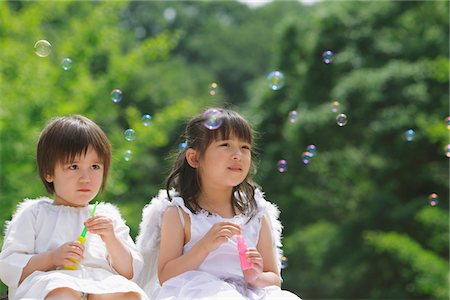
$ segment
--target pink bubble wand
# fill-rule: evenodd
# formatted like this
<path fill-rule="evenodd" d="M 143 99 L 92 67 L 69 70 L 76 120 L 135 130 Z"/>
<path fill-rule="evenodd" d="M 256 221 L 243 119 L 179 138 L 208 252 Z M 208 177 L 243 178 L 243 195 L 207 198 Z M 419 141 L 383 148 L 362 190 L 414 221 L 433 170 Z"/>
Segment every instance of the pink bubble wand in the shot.
<path fill-rule="evenodd" d="M 248 262 L 246 254 L 247 249 L 247 245 L 243 236 L 242 235 L 238 235 L 237 238 L 237 246 L 240 259 L 241 266 L 242 270 L 247 270 L 251 268 L 252 266 L 253 265 L 249 262 Z"/>

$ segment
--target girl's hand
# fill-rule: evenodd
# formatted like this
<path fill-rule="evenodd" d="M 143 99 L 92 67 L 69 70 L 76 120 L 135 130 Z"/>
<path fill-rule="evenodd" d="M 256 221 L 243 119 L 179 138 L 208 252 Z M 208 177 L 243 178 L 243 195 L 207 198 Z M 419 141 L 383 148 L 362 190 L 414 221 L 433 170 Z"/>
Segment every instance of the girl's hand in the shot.
<path fill-rule="evenodd" d="M 92 217 L 89 217 L 84 223 L 84 224 L 87 228 L 88 231 L 93 234 L 98 234 L 105 243 L 109 240 L 116 238 L 116 235 L 115 235 L 113 223 L 111 219 L 105 216 L 100 215 L 96 215 Z"/>
<path fill-rule="evenodd" d="M 80 262 L 83 258 L 84 246 L 81 242 L 77 241 L 69 242 L 62 245 L 55 249 L 50 251 L 51 262 L 55 267 L 59 267 L 64 265 L 68 265 L 73 266 L 77 264 L 69 259 L 72 259 Z"/>
<path fill-rule="evenodd" d="M 198 243 L 201 243 L 208 253 L 218 248 L 222 244 L 226 242 L 234 235 L 240 235 L 240 226 L 236 224 L 229 222 L 220 222 L 213 225 L 212 227 Z"/>
<path fill-rule="evenodd" d="M 248 248 L 246 253 L 247 259 L 251 264 L 252 262 L 252 266 L 250 269 L 246 270 L 243 271 L 244 275 L 244 278 L 247 283 L 251 285 L 260 275 L 263 271 L 263 259 L 261 255 L 257 250 L 256 248 Z"/>

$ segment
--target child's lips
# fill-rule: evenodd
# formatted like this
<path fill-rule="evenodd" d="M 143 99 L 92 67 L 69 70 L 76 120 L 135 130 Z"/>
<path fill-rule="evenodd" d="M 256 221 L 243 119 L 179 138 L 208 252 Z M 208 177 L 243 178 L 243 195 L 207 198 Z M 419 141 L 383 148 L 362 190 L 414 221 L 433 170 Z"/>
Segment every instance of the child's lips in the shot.
<path fill-rule="evenodd" d="M 235 171 L 242 171 L 242 168 L 239 166 L 232 166 L 228 168 L 230 169 L 228 170 Z"/>
<path fill-rule="evenodd" d="M 84 192 L 89 192 L 90 190 L 91 189 L 83 188 L 85 189 L 80 189 L 77 191 Z"/>

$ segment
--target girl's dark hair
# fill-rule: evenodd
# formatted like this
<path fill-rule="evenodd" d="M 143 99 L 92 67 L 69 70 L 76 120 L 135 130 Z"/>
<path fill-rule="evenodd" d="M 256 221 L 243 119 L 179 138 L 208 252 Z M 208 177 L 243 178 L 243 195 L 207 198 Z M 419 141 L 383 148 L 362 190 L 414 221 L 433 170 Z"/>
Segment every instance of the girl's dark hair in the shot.
<path fill-rule="evenodd" d="M 39 175 L 47 191 L 51 194 L 55 193 L 53 182 L 49 182 L 45 179 L 48 175 L 53 176 L 56 164 L 60 162 L 64 163 L 73 161 L 77 155 L 86 154 L 90 145 L 93 148 L 103 163 L 104 167 L 103 178 L 101 188 L 102 191 L 106 184 L 108 174 L 111 160 L 112 152 L 110 143 L 106 135 L 98 125 L 86 117 L 79 115 L 74 115 L 70 116 L 53 118 L 42 131 L 37 144 L 37 162 Z"/>
<path fill-rule="evenodd" d="M 183 199 L 186 207 L 194 213 L 200 212 L 201 208 L 198 203 L 198 199 L 201 189 L 201 181 L 197 169 L 190 166 L 186 159 L 185 155 L 187 149 L 192 148 L 198 153 L 199 157 L 203 156 L 207 147 L 214 141 L 228 139 L 232 135 L 245 142 L 253 146 L 253 132 L 251 126 L 241 115 L 234 111 L 221 108 L 210 108 L 204 112 L 193 117 L 187 124 L 183 137 L 186 143 L 186 147 L 178 152 L 171 170 L 166 180 L 166 191 L 170 200 L 169 190 L 174 187 Z M 233 208 L 245 214 L 250 218 L 256 213 L 257 206 L 254 197 L 256 185 L 250 178 L 255 170 L 253 161 L 249 173 L 243 182 L 233 188 L 232 199 Z M 215 121 L 221 122 L 220 128 L 212 130 L 208 129 L 205 124 L 208 120 L 211 113 L 215 114 Z"/>

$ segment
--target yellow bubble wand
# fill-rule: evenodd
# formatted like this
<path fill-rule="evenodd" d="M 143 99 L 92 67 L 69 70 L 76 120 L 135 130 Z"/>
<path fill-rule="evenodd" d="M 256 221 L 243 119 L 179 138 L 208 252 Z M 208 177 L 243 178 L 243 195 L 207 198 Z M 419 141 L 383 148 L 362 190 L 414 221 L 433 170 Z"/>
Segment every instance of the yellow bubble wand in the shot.
<path fill-rule="evenodd" d="M 84 244 L 86 240 L 87 228 L 85 225 L 82 232 L 79 237 L 78 235 L 77 241 L 84 245 Z M 78 261 L 74 259 L 70 258 L 69 259 L 73 262 L 77 264 L 75 265 L 64 265 L 64 268 L 67 269 L 71 270 L 75 270 L 77 269 Z M 94 216 L 96 210 L 97 204 L 98 206 L 98 201 L 96 201 L 94 205 L 93 209 L 90 214 L 90 217 Z"/>

